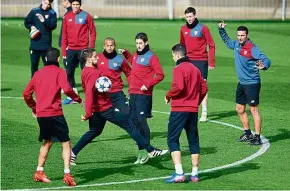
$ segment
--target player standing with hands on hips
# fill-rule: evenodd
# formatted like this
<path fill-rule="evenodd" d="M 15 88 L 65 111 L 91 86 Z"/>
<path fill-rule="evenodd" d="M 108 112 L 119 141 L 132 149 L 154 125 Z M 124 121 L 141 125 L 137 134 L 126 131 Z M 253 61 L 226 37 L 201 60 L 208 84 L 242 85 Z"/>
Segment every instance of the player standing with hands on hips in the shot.
<path fill-rule="evenodd" d="M 243 26 L 239 26 L 237 29 L 237 40 L 231 40 L 227 34 L 225 28 L 226 25 L 223 20 L 219 25 L 218 23 L 219 33 L 222 39 L 228 48 L 234 50 L 234 56 L 236 72 L 239 80 L 236 91 L 236 110 L 239 116 L 242 123 L 244 130 L 244 134 L 236 141 L 243 142 L 248 142 L 249 140 L 249 145 L 261 145 L 262 143 L 260 136 L 261 132 L 261 124 L 262 120 L 259 111 L 259 96 L 261 85 L 261 81 L 259 71 L 262 70 L 266 70 L 270 67 L 271 61 L 267 57 L 267 56 L 260 51 L 259 47 L 254 44 L 249 38 L 249 32 L 247 27 Z M 255 136 L 252 135 L 249 125 L 249 121 L 248 116 L 245 110 L 246 108 L 246 104 L 250 105 L 250 110 L 254 120 Z"/>

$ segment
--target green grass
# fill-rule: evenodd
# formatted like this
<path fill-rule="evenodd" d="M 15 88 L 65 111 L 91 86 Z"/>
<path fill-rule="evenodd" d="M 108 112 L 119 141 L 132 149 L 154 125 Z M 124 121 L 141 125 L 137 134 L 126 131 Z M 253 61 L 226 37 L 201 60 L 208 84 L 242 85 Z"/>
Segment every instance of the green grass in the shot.
<path fill-rule="evenodd" d="M 236 35 L 236 27 L 242 24 L 248 26 L 250 31 L 250 37 L 272 61 L 272 66 L 267 72 L 261 72 L 262 82 L 260 101 L 260 110 L 263 120 L 262 134 L 269 139 L 271 145 L 268 151 L 261 156 L 241 165 L 208 173 L 200 174 L 201 183 L 196 184 L 179 184 L 169 185 L 160 180 L 141 182 L 130 184 L 120 184 L 103 186 L 85 187 L 80 189 L 131 189 L 176 190 L 180 189 L 189 190 L 228 189 L 232 190 L 271 189 L 281 190 L 290 188 L 289 143 L 290 145 L 289 94 L 290 69 L 289 60 L 289 24 L 283 23 L 248 23 L 244 21 L 240 23 L 230 22 L 226 29 L 233 39 Z M 50 184 L 34 183 L 32 178 L 36 166 L 40 144 L 37 140 L 38 132 L 38 124 L 31 116 L 30 110 L 21 99 L 7 99 L 1 98 L 1 185 L 3 189 L 47 188 L 65 186 L 62 182 L 63 170 L 60 144 L 54 144 L 45 167 L 46 174 L 54 181 Z M 103 134 L 86 147 L 80 154 L 78 160 L 79 165 L 71 168 L 78 185 L 82 185 L 133 180 L 167 176 L 173 173 L 174 169 L 169 155 L 159 159 L 150 160 L 146 165 L 136 166 L 132 164 L 135 160 L 136 148 L 135 144 L 123 130 L 108 123 Z M 118 48 L 127 48 L 133 52 L 134 48 L 134 37 L 137 32 L 143 31 L 148 34 L 151 48 L 159 57 L 166 75 L 165 79 L 155 87 L 153 109 L 166 112 L 170 111 L 169 106 L 164 104 L 164 95 L 170 87 L 172 69 L 174 65 L 171 54 L 171 47 L 178 42 L 180 26 L 184 23 L 180 21 L 170 22 L 155 21 L 96 20 L 97 33 L 96 51 L 102 51 L 102 40 L 109 35 L 116 39 Z M 1 96 L 22 97 L 22 92 L 30 78 L 29 44 L 28 31 L 24 28 L 22 20 L 2 20 L 2 45 Z M 240 122 L 236 114 L 234 101 L 237 79 L 233 62 L 233 52 L 227 49 L 220 39 L 217 29 L 217 23 L 207 22 L 216 44 L 216 69 L 209 72 L 209 118 L 214 120 L 221 121 L 240 126 Z M 259 147 L 250 147 L 246 144 L 234 142 L 242 132 L 232 128 L 211 123 L 199 124 L 201 152 L 200 170 L 207 169 L 231 163 L 245 158 L 258 151 Z M 81 122 L 80 115 L 84 113 L 83 109 L 78 105 L 64 106 L 64 112 L 70 128 L 70 135 L 73 146 L 88 128 L 87 122 Z M 158 147 L 167 148 L 166 140 L 168 115 L 159 113 L 153 113 L 154 117 L 149 122 L 152 132 L 152 143 Z M 190 158 L 186 138 L 183 134 L 180 140 L 183 152 L 183 165 L 186 172 L 191 172 Z M 59 30 L 55 30 L 54 35 L 54 46 L 56 46 Z M 77 70 L 76 78 L 80 85 L 80 70 Z"/>

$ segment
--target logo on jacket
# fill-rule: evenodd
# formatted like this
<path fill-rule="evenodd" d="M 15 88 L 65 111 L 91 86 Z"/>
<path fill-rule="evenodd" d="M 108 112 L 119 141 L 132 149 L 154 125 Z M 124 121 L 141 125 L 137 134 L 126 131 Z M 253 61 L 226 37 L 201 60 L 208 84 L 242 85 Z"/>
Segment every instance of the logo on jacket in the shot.
<path fill-rule="evenodd" d="M 48 19 L 49 15 L 45 15 L 45 18 Z"/>
<path fill-rule="evenodd" d="M 244 51 L 244 55 L 248 54 L 247 53 L 247 51 Z"/>
<path fill-rule="evenodd" d="M 136 57 L 133 57 L 133 59 L 136 59 Z"/>
<path fill-rule="evenodd" d="M 140 61 L 143 62 L 146 60 L 143 58 L 142 57 Z"/>
<path fill-rule="evenodd" d="M 103 62 L 99 63 L 103 65 L 105 63 Z"/>
<path fill-rule="evenodd" d="M 185 35 L 189 33 L 188 32 L 184 32 Z"/>
<path fill-rule="evenodd" d="M 113 63 L 113 66 L 116 67 L 118 66 L 118 63 Z"/>
<path fill-rule="evenodd" d="M 79 18 L 79 22 L 82 23 L 83 22 L 83 18 Z"/>
<path fill-rule="evenodd" d="M 194 35 L 197 35 L 198 33 L 198 31 L 194 31 Z"/>
<path fill-rule="evenodd" d="M 73 20 L 71 19 L 67 20 L 70 22 Z"/>

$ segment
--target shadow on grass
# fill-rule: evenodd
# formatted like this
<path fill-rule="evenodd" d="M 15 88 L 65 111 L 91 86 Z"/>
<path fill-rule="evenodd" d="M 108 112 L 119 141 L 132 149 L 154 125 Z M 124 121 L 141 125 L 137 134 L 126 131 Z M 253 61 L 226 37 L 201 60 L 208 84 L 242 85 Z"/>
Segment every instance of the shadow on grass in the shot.
<path fill-rule="evenodd" d="M 256 163 L 246 163 L 239 166 L 226 169 L 223 169 L 212 172 L 203 173 L 199 175 L 200 182 L 201 181 L 202 181 L 214 179 L 218 178 L 222 176 L 233 174 L 239 173 L 251 170 L 256 170 L 260 169 L 260 166 Z"/>
<path fill-rule="evenodd" d="M 1 88 L 1 92 L 10 91 L 13 89 L 11 88 Z"/>
<path fill-rule="evenodd" d="M 272 136 L 268 136 L 266 137 L 270 142 L 271 143 L 277 142 L 283 140 L 290 139 L 290 130 L 284 129 L 282 128 L 277 130 L 281 132 L 277 134 Z"/>
<path fill-rule="evenodd" d="M 237 116 L 237 112 L 235 111 L 223 111 L 219 112 L 210 112 L 208 116 L 209 118 L 209 119 L 213 120 L 217 120 L 229 117 L 236 116 Z"/>

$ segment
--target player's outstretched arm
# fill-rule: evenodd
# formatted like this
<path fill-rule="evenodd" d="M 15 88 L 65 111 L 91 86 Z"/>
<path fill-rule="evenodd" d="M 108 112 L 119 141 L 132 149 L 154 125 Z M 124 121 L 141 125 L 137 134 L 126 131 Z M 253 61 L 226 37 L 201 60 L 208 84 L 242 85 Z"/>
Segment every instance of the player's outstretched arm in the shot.
<path fill-rule="evenodd" d="M 220 35 L 222 39 L 228 48 L 233 50 L 234 48 L 234 43 L 235 41 L 230 39 L 226 32 L 225 27 L 227 25 L 222 19 L 221 23 L 218 24 L 219 32 Z"/>

